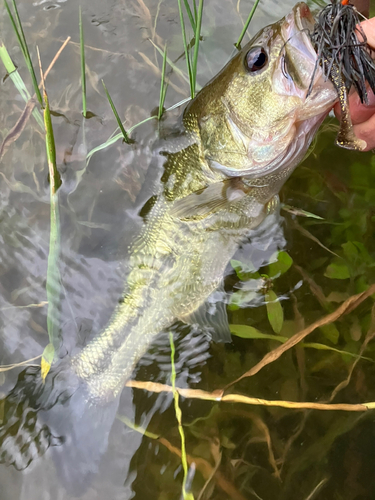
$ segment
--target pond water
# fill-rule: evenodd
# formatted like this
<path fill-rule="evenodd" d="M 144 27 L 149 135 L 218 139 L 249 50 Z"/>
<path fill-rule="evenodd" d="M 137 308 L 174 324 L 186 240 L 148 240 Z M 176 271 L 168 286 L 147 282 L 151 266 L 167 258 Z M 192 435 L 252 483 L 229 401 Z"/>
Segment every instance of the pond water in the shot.
<path fill-rule="evenodd" d="M 330 411 L 214 401 L 213 391 L 229 386 L 225 393 L 278 401 L 356 404 L 375 401 L 375 311 L 372 296 L 343 307 L 351 297 L 367 290 L 375 281 L 375 155 L 340 150 L 333 144 L 338 124 L 329 117 L 306 158 L 281 190 L 282 212 L 271 215 L 236 254 L 226 270 L 225 289 L 216 301 L 226 303 L 233 336 L 231 343 L 214 343 L 198 328 L 176 323 L 158 335 L 135 369 L 132 380 L 171 385 L 172 362 L 169 332 L 174 333 L 176 387 L 203 390 L 207 400 L 197 399 L 194 391 L 179 399 L 187 458 L 186 498 L 205 499 L 365 500 L 375 498 L 375 416 L 374 412 Z M 158 135 L 157 120 L 150 121 L 133 131 L 134 145 L 118 141 L 86 160 L 87 153 L 107 140 L 117 127 L 101 83 L 103 79 L 127 128 L 148 117 L 159 104 L 161 57 L 156 48 L 168 43 L 168 55 L 178 69 L 170 72 L 166 108 L 190 96 L 182 45 L 177 2 L 173 0 L 81 1 L 85 41 L 88 119 L 82 118 L 79 33 L 79 3 L 71 0 L 41 1 L 17 3 L 34 62 L 38 45 L 45 70 L 67 37 L 71 37 L 46 79 L 56 143 L 57 164 L 63 180 L 59 193 L 61 246 L 59 260 L 62 287 L 59 294 L 60 357 L 75 354 L 106 325 L 120 298 L 127 269 L 129 244 L 140 230 L 139 208 L 150 196 L 147 186 L 153 145 Z M 1 500 L 136 499 L 183 499 L 184 472 L 181 460 L 181 437 L 172 394 L 155 386 L 142 389 L 128 386 L 123 390 L 105 450 L 90 464 L 88 440 L 94 441 L 107 417 L 104 407 L 92 410 L 94 425 L 82 430 L 64 455 L 65 444 L 52 436 L 51 448 L 30 462 L 21 448 L 18 462 L 23 466 L 0 465 Z M 0 166 L 0 366 L 30 361 L 29 365 L 39 366 L 41 354 L 48 343 L 46 281 L 50 231 L 50 201 L 44 132 L 32 115 L 20 135 L 3 150 Z M 198 85 L 204 86 L 227 62 L 253 3 L 246 0 L 205 1 L 197 78 Z M 0 369 L 0 426 L 7 426 L 7 443 L 0 429 L 0 450 L 17 446 L 17 418 L 34 419 L 20 408 L 9 414 L 6 398 L 25 366 Z M 25 104 L 2 65 L 0 117 L 2 143 L 20 117 Z M 231 384 L 291 336 L 319 320 L 320 324 L 304 341 L 253 375 Z M 249 29 L 250 35 L 285 15 L 295 2 L 264 0 L 259 6 Z M 1 38 L 31 93 L 30 78 L 4 7 L 0 13 Z M 172 111 L 162 125 L 166 131 L 181 111 Z M 58 403 L 54 418 L 66 418 Z M 49 411 L 44 411 L 43 422 L 49 422 Z"/>

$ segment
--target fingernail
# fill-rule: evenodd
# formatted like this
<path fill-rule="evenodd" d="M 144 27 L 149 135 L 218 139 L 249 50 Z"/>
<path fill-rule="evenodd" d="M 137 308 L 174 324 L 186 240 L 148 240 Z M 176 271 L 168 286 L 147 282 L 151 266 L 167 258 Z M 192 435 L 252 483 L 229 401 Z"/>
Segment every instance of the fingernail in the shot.
<path fill-rule="evenodd" d="M 368 103 L 367 105 L 365 104 L 367 107 L 375 107 L 375 95 L 373 91 L 371 89 L 367 89 L 367 93 Z"/>

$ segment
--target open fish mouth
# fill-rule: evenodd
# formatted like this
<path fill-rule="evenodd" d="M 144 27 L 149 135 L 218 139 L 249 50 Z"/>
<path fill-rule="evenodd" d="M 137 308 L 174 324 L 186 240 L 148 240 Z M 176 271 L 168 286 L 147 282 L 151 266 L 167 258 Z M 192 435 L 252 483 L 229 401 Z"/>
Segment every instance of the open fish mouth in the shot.
<path fill-rule="evenodd" d="M 317 60 L 317 54 L 314 48 L 311 38 L 315 25 L 315 21 L 308 6 L 304 3 L 298 3 L 286 17 L 284 22 L 281 27 L 281 34 L 284 41 L 284 46 L 281 52 L 281 58 L 280 67 L 283 74 L 289 82 L 289 90 L 288 94 L 298 95 L 302 100 L 306 98 L 309 87 L 322 83 L 322 71 L 315 71 Z M 311 81 L 314 76 L 314 82 Z"/>
<path fill-rule="evenodd" d="M 281 26 L 281 34 L 284 44 L 280 52 L 280 61 L 273 77 L 274 87 L 280 94 L 298 97 L 303 104 L 300 108 L 295 120 L 300 121 L 317 116 L 330 110 L 337 99 L 337 94 L 334 90 L 332 83 L 324 77 L 321 67 L 317 64 L 318 58 L 311 36 L 314 30 L 315 21 L 308 6 L 304 3 L 298 3 L 285 18 L 285 22 Z"/>

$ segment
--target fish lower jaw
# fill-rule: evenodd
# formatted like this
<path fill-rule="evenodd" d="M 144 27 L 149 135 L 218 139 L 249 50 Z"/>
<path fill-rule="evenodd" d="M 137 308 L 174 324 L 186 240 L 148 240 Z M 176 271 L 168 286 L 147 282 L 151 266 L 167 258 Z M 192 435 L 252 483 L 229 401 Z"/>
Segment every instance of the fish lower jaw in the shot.
<path fill-rule="evenodd" d="M 298 118 L 300 121 L 309 120 L 315 117 L 319 118 L 323 114 L 326 116 L 338 100 L 337 93 L 331 83 L 323 80 L 322 78 L 319 85 L 315 85 L 310 95 L 306 98 L 304 106 L 300 110 L 298 114 Z"/>

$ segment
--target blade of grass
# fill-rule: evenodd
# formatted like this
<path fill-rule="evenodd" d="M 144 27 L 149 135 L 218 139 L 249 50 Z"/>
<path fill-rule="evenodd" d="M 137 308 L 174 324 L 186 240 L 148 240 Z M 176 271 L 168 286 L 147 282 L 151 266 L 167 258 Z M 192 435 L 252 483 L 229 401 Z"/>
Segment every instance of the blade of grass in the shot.
<path fill-rule="evenodd" d="M 219 487 L 227 495 L 226 498 L 230 498 L 232 500 L 246 500 L 244 496 L 236 489 L 234 485 L 224 478 L 224 476 L 217 471 L 216 467 L 213 467 L 210 462 L 203 458 L 187 454 L 187 460 L 191 470 L 195 467 L 199 470 L 205 480 L 211 482 L 214 477 L 215 479 L 215 485 Z M 164 446 L 172 453 L 181 458 L 181 451 L 173 445 L 165 438 L 156 434 L 152 433 L 138 425 L 136 425 L 126 417 L 118 414 L 116 418 L 123 422 L 128 427 L 148 437 L 148 438 L 158 440 L 158 442 Z"/>
<path fill-rule="evenodd" d="M 179 406 L 179 394 L 176 388 L 175 381 L 176 383 L 176 373 L 174 360 L 175 356 L 175 348 L 173 338 L 173 333 L 171 332 L 169 336 L 171 349 L 171 382 L 173 395 L 176 418 L 181 441 L 181 460 L 184 474 L 182 488 L 182 495 L 184 500 L 194 500 L 192 493 L 186 491 L 186 484 L 188 477 L 189 472 L 186 451 L 184 430 L 182 424 L 182 414 L 181 410 Z"/>
<path fill-rule="evenodd" d="M 124 142 L 128 143 L 127 144 L 131 143 L 131 142 L 127 133 L 122 123 L 118 113 L 110 95 L 107 89 L 103 79 L 102 80 L 102 84 L 104 88 L 107 98 L 111 107 L 117 122 L 122 134 Z"/>
<path fill-rule="evenodd" d="M 293 215 L 302 216 L 307 218 L 311 218 L 320 220 L 324 220 L 324 218 L 322 217 L 302 209 L 298 208 L 285 204 L 281 205 L 281 209 Z"/>
<path fill-rule="evenodd" d="M 21 49 L 24 56 L 25 58 L 25 49 L 23 43 L 23 41 L 21 37 L 14 18 L 9 6 L 7 0 L 4 0 L 4 4 L 11 22 L 12 26 L 17 38 Z"/>
<path fill-rule="evenodd" d="M 26 87 L 11 59 L 5 46 L 2 42 L 0 45 L 0 56 L 6 70 L 17 89 L 26 103 L 32 98 Z"/>
<path fill-rule="evenodd" d="M 88 161 L 89 161 L 93 154 L 103 149 L 104 149 L 113 144 L 123 137 L 122 131 L 121 133 L 117 134 L 108 140 L 104 143 L 94 148 L 87 154 L 86 159 Z M 127 135 L 128 133 L 128 137 L 134 129 L 145 123 L 154 119 L 157 119 L 157 116 L 150 116 L 128 129 Z"/>
<path fill-rule="evenodd" d="M 173 110 L 185 104 L 191 100 L 191 96 L 182 100 L 166 109 L 166 112 Z M 129 129 L 128 134 L 140 125 L 152 119 L 156 118 L 156 116 L 152 115 L 154 116 L 149 117 L 134 125 Z M 112 133 L 108 139 L 106 140 L 108 141 L 112 139 L 115 135 L 119 128 L 117 127 Z M 163 55 L 163 51 L 160 51 L 161 55 Z"/>
<path fill-rule="evenodd" d="M 79 8 L 79 21 L 80 43 L 81 66 L 81 75 L 82 97 L 82 101 L 83 115 L 86 119 L 87 114 L 86 101 L 86 84 L 85 61 L 84 38 L 82 19 L 81 5 Z"/>
<path fill-rule="evenodd" d="M 195 33 L 196 29 L 196 24 L 191 10 L 189 5 L 188 0 L 184 0 L 184 3 L 190 22 L 193 32 Z M 196 18 L 196 6 L 194 1 L 195 15 L 195 20 Z"/>
<path fill-rule="evenodd" d="M 164 110 L 164 105 L 168 83 L 166 82 L 165 81 L 165 76 L 167 57 L 167 46 L 165 46 L 163 57 L 162 71 L 161 78 L 160 96 L 159 101 L 158 119 L 159 121 L 162 117 Z"/>
<path fill-rule="evenodd" d="M 23 55 L 30 74 L 36 95 L 41 106 L 43 105 L 43 100 L 37 82 L 33 66 L 25 35 L 23 30 L 22 25 L 18 11 L 15 0 L 12 0 L 12 4 L 14 9 L 15 15 L 15 20 L 12 15 L 8 4 L 6 0 L 4 0 L 6 8 L 17 37 L 20 44 Z"/>
<path fill-rule="evenodd" d="M 86 161 L 89 162 L 90 158 L 97 152 L 106 148 L 110 146 L 116 142 L 123 137 L 122 132 L 115 135 L 112 135 L 116 133 L 117 129 L 111 134 L 108 140 L 101 144 L 90 150 L 86 157 Z M 129 128 L 128 132 L 128 136 L 138 127 L 149 121 L 156 119 L 158 117 L 153 115 L 143 120 Z M 185 104 L 192 99 L 190 97 L 185 99 L 167 108 L 166 112 L 171 111 Z"/>
<path fill-rule="evenodd" d="M 46 292 L 48 304 L 47 319 L 47 329 L 50 342 L 45 349 L 42 356 L 41 369 L 43 381 L 47 375 L 54 358 L 56 350 L 58 346 L 59 334 L 58 330 L 59 306 L 59 300 L 61 288 L 61 281 L 58 264 L 59 264 L 60 242 L 60 224 L 58 198 L 58 190 L 61 185 L 61 178 L 57 169 L 55 143 L 50 110 L 48 96 L 45 87 L 43 74 L 39 52 L 38 48 L 37 51 L 40 68 L 44 100 L 45 102 L 44 115 L 44 119 L 46 138 L 46 148 L 49 174 L 50 194 L 50 236 L 46 283 Z"/>
<path fill-rule="evenodd" d="M 9 76 L 19 93 L 26 103 L 30 102 L 31 97 L 22 79 L 14 65 L 4 44 L 0 41 L 0 57 Z M 39 125 L 44 130 L 44 126 L 43 119 L 38 109 L 33 109 L 32 114 Z"/>
<path fill-rule="evenodd" d="M 173 70 L 175 72 L 180 75 L 183 79 L 185 81 L 190 85 L 190 83 L 189 79 L 184 72 L 179 69 L 167 55 L 167 62 Z M 152 44 L 162 57 L 163 57 L 164 53 L 150 38 L 149 40 L 151 44 Z M 197 84 L 196 84 L 196 88 L 202 88 Z"/>
<path fill-rule="evenodd" d="M 253 7 L 252 8 L 248 17 L 241 33 L 235 45 L 235 46 L 239 51 L 241 48 L 241 44 L 244 36 L 252 19 L 254 14 L 256 10 L 260 0 L 256 0 Z"/>
<path fill-rule="evenodd" d="M 35 102 L 36 94 L 31 98 L 23 81 L 13 63 L 4 44 L 0 40 L 0 58 L 4 64 L 5 68 L 19 93 L 26 103 L 26 105 L 22 115 L 24 118 L 30 111 L 42 129 L 44 129 L 44 122 L 39 110 L 35 109 Z M 66 46 L 70 39 L 70 37 L 68 37 L 57 52 L 46 71 L 44 75 L 44 79 L 48 75 L 61 53 Z M 0 160 L 2 155 L 0 150 Z M 41 88 L 41 82 L 38 87 Z"/>
<path fill-rule="evenodd" d="M 166 110 L 167 112 L 175 109 L 185 104 L 191 100 L 191 97 L 188 97 L 171 106 Z"/>
<path fill-rule="evenodd" d="M 182 36 L 186 61 L 188 73 L 190 85 L 191 95 L 193 99 L 194 96 L 194 88 L 192 70 L 189 53 L 188 46 L 186 38 L 185 24 L 184 21 L 183 13 L 181 4 L 181 0 L 178 0 L 178 4 L 180 20 L 181 28 L 182 32 Z"/>
<path fill-rule="evenodd" d="M 196 0 L 193 0 L 194 17 L 196 20 L 197 18 L 197 7 Z"/>
<path fill-rule="evenodd" d="M 193 85 L 191 95 L 193 99 L 195 97 L 196 85 L 196 81 L 197 67 L 199 48 L 201 28 L 202 21 L 203 9 L 204 0 L 199 0 L 198 13 L 195 34 L 195 40 L 193 57 L 192 66 L 192 79 Z"/>

